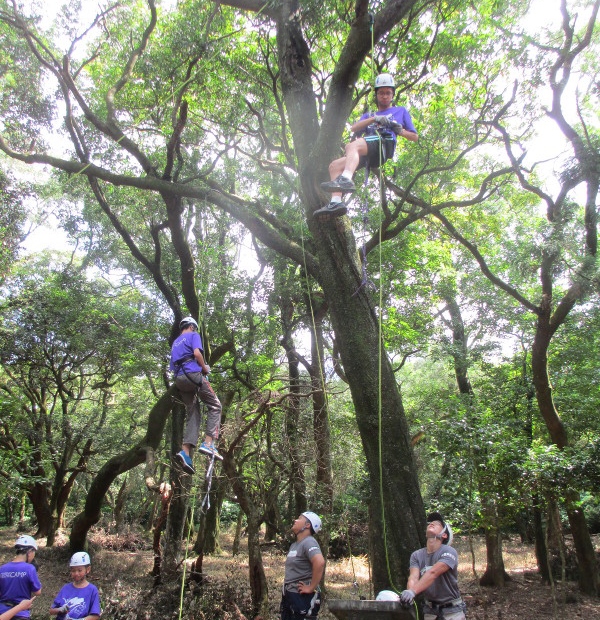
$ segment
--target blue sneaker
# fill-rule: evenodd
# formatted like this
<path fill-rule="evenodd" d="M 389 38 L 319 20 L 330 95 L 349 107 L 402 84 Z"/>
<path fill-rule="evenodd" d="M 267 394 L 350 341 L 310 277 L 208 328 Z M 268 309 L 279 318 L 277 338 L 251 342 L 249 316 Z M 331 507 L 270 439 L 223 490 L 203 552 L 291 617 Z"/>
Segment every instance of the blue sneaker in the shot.
<path fill-rule="evenodd" d="M 182 449 L 176 456 L 184 472 L 185 472 L 191 475 L 195 474 L 195 470 L 192 463 L 192 459 Z"/>
<path fill-rule="evenodd" d="M 221 461 L 223 460 L 223 456 L 219 453 L 213 444 L 209 445 L 204 442 L 202 442 L 198 449 L 200 453 L 201 452 L 209 456 Z"/>

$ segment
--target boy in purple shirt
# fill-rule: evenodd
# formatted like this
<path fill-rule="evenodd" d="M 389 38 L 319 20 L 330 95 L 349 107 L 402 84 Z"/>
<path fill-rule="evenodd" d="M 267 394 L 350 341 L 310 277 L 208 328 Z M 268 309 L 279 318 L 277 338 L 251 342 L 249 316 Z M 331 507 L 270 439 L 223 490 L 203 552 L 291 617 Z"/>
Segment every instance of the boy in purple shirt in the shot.
<path fill-rule="evenodd" d="M 322 189 L 332 194 L 330 203 L 314 212 L 315 216 L 328 215 L 339 216 L 347 214 L 347 208 L 342 199 L 342 194 L 354 192 L 355 188 L 352 178 L 355 171 L 367 165 L 371 168 L 377 168 L 394 155 L 398 135 L 410 141 L 417 142 L 418 136 L 408 110 L 403 106 L 391 107 L 395 91 L 395 84 L 391 75 L 382 73 L 376 78 L 374 87 L 377 111 L 364 113 L 358 121 L 351 126 L 351 130 L 358 138 L 345 146 L 345 156 L 334 160 L 329 166 L 330 181 L 321 184 Z"/>
<path fill-rule="evenodd" d="M 55 598 L 49 613 L 53 616 L 57 616 L 57 620 L 97 620 L 101 613 L 100 601 L 98 589 L 87 580 L 91 567 L 90 556 L 85 552 L 77 552 L 70 559 L 70 574 L 73 582 L 63 586 Z"/>
<path fill-rule="evenodd" d="M 172 344 L 170 368 L 174 373 L 176 386 L 179 390 L 187 412 L 186 426 L 181 450 L 176 456 L 185 472 L 190 474 L 194 472 L 190 450 L 197 445 L 200 429 L 201 418 L 199 400 L 206 404 L 208 409 L 205 438 L 198 449 L 213 458 L 224 459 L 213 444 L 219 435 L 222 407 L 208 380 L 207 376 L 210 372 L 210 368 L 205 362 L 203 355 L 203 343 L 197 331 L 198 325 L 194 319 L 188 316 L 181 320 L 180 325 L 181 334 Z"/>
<path fill-rule="evenodd" d="M 19 611 L 13 615 L 17 618 L 30 618 L 29 608 L 31 606 L 24 602 L 41 593 L 42 586 L 37 575 L 37 570 L 32 563 L 37 550 L 37 543 L 31 536 L 23 535 L 18 538 L 15 543 L 15 556 L 12 562 L 7 563 L 0 567 L 0 615 L 19 606 Z"/>

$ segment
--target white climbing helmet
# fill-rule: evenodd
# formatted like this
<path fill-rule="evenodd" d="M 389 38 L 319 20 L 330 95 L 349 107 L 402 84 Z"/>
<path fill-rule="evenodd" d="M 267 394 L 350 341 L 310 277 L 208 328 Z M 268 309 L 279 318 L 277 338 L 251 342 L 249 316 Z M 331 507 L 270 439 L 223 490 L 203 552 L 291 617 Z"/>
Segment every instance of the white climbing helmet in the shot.
<path fill-rule="evenodd" d="M 15 547 L 33 548 L 34 550 L 38 550 L 38 545 L 33 537 L 26 535 L 22 535 L 17 538 L 15 543 Z"/>
<path fill-rule="evenodd" d="M 383 590 L 378 593 L 376 597 L 376 601 L 400 601 L 399 595 L 395 592 L 388 590 Z"/>
<path fill-rule="evenodd" d="M 86 552 L 77 552 L 71 557 L 69 566 L 72 567 L 87 566 L 91 565 L 90 555 Z"/>
<path fill-rule="evenodd" d="M 390 74 L 386 73 L 382 73 L 376 77 L 374 86 L 375 90 L 384 87 L 389 87 L 395 90 L 396 86 L 393 78 Z"/>
<path fill-rule="evenodd" d="M 190 325 L 193 325 L 197 330 L 198 328 L 198 324 L 194 318 L 190 316 L 186 316 L 180 321 L 179 326 L 180 330 L 182 330 Z"/>
<path fill-rule="evenodd" d="M 313 512 L 308 511 L 301 514 L 308 519 L 315 533 L 318 533 L 322 527 L 322 523 L 320 518 L 317 514 Z"/>

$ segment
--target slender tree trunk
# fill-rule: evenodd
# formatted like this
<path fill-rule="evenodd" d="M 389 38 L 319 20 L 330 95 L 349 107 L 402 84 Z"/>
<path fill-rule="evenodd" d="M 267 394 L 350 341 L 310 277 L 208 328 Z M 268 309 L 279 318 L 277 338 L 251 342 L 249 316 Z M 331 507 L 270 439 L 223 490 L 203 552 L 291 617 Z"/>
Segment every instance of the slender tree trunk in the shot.
<path fill-rule="evenodd" d="M 243 522 L 244 512 L 240 510 L 236 521 L 236 525 L 233 543 L 232 548 L 232 555 L 235 556 L 239 553 L 239 549 L 241 540 L 241 535 Z"/>
<path fill-rule="evenodd" d="M 187 544 L 187 532 L 185 527 L 188 516 L 189 502 L 194 482 L 191 475 L 183 473 L 180 467 L 171 465 L 172 486 L 174 490 L 167 520 L 164 538 L 162 570 L 162 574 L 168 577 L 176 573 L 183 559 L 183 545 Z M 181 450 L 186 412 L 184 405 L 179 401 L 174 404 L 172 411 L 171 455 L 174 455 Z M 198 470 L 193 476 L 201 476 L 202 472 Z"/>
<path fill-rule="evenodd" d="M 505 571 L 502 552 L 502 545 L 501 530 L 495 524 L 497 520 L 495 507 L 491 506 L 488 499 L 488 508 L 484 510 L 486 526 L 485 530 L 486 550 L 487 565 L 486 570 L 479 581 L 480 585 L 484 586 L 503 587 L 507 581 L 511 579 L 509 575 Z"/>
<path fill-rule="evenodd" d="M 259 615 L 268 618 L 268 585 L 262 560 L 259 537 L 261 524 L 263 520 L 260 510 L 253 502 L 243 483 L 242 477 L 238 471 L 234 462 L 229 455 L 225 454 L 223 466 L 241 508 L 247 519 L 249 567 L 249 583 L 254 615 Z"/>
<path fill-rule="evenodd" d="M 502 552 L 501 531 L 498 526 L 498 513 L 496 500 L 490 496 L 481 483 L 481 467 L 480 458 L 475 458 L 475 468 L 477 475 L 484 515 L 486 548 L 486 570 L 480 579 L 480 585 L 502 587 L 510 577 L 505 571 Z M 468 358 L 468 349 L 462 314 L 454 292 L 447 290 L 444 295 L 450 317 L 450 326 L 452 330 L 453 338 L 452 356 L 454 361 L 455 375 L 460 394 L 466 399 L 466 405 L 470 410 L 476 406 L 473 397 L 473 391 L 468 374 L 469 365 Z"/>
<path fill-rule="evenodd" d="M 304 466 L 299 451 L 299 434 L 298 427 L 300 415 L 300 380 L 299 363 L 294 344 L 291 338 L 284 336 L 282 342 L 288 362 L 288 372 L 290 396 L 286 401 L 285 408 L 285 434 L 289 451 L 290 469 L 290 486 L 293 490 L 294 512 L 296 516 L 307 510 L 307 502 Z"/>
<path fill-rule="evenodd" d="M 164 430 L 168 416 L 171 410 L 173 394 L 176 392 L 176 388 L 172 387 L 164 393 L 151 410 L 145 437 L 136 445 L 126 452 L 111 458 L 100 470 L 94 479 L 87 494 L 84 511 L 78 515 L 74 520 L 70 536 L 70 550 L 75 551 L 86 548 L 86 540 L 88 531 L 100 518 L 102 504 L 106 493 L 117 476 L 129 470 L 145 461 L 149 450 L 153 451 L 157 449 L 163 437 Z"/>
<path fill-rule="evenodd" d="M 538 405 L 553 443 L 562 450 L 569 444 L 566 430 L 555 407 L 552 395 L 552 389 L 548 374 L 548 351 L 553 332 L 551 325 L 551 300 L 549 296 L 544 296 L 537 321 L 536 332 L 532 349 L 532 372 Z M 570 491 L 564 499 L 579 566 L 579 586 L 582 592 L 592 595 L 598 594 L 599 585 L 598 566 L 593 546 L 583 511 L 578 506 L 578 496 L 576 492 Z"/>
<path fill-rule="evenodd" d="M 535 552 L 538 568 L 543 581 L 550 584 L 551 579 L 549 562 L 548 561 L 548 551 L 543 523 L 543 515 L 538 494 L 534 494 L 532 499 L 533 501 L 533 512 L 535 539 Z"/>
<path fill-rule="evenodd" d="M 262 560 L 262 554 L 260 546 L 260 527 L 262 520 L 260 513 L 254 508 L 247 514 L 248 522 L 248 551 L 249 573 L 250 587 L 252 594 L 253 610 L 253 614 L 267 618 L 269 613 L 268 596 L 268 586 Z"/>
<path fill-rule="evenodd" d="M 220 554 L 221 550 L 219 542 L 220 528 L 220 514 L 227 487 L 227 482 L 225 478 L 214 475 L 212 485 L 210 496 L 210 507 L 207 512 L 202 514 L 199 521 L 198 532 L 194 546 L 194 552 L 200 554 Z M 200 501 L 204 499 L 207 488 L 206 480 L 201 494 Z"/>

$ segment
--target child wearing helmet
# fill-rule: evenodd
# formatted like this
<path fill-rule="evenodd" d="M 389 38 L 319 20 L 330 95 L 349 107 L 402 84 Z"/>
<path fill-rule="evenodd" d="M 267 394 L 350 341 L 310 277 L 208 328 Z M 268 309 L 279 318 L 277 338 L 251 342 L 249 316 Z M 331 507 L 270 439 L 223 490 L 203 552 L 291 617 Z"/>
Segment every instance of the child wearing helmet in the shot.
<path fill-rule="evenodd" d="M 38 547 L 36 541 L 30 536 L 24 535 L 18 537 L 15 543 L 15 556 L 13 560 L 0 567 L 0 618 L 4 620 L 5 614 L 7 619 L 12 617 L 21 618 L 30 618 L 30 597 L 40 595 L 42 587 L 33 562 Z"/>
<path fill-rule="evenodd" d="M 175 456 L 187 474 L 194 474 L 191 450 L 196 447 L 199 438 L 201 417 L 199 400 L 207 405 L 208 411 L 204 440 L 199 447 L 199 451 L 219 460 L 224 459 L 213 444 L 219 435 L 222 406 L 207 378 L 211 368 L 204 361 L 202 340 L 198 332 L 198 323 L 190 315 L 180 321 L 180 335 L 172 344 L 170 368 L 174 374 L 176 384 L 186 408 L 186 425 L 181 451 Z"/>
<path fill-rule="evenodd" d="M 72 582 L 63 586 L 55 598 L 49 613 L 59 620 L 71 620 L 78 619 L 95 620 L 101 615 L 100 599 L 97 587 L 90 583 L 87 578 L 91 568 L 90 556 L 85 552 L 77 552 L 70 558 L 70 573 Z"/>
<path fill-rule="evenodd" d="M 293 523 L 292 528 L 296 540 L 290 547 L 285 564 L 285 575 L 280 608 L 281 620 L 306 620 L 316 618 L 319 610 L 321 601 L 319 585 L 324 573 L 325 561 L 318 543 L 313 536 L 322 528 L 321 519 L 313 512 L 308 511 L 301 514 Z"/>
<path fill-rule="evenodd" d="M 345 146 L 345 155 L 333 161 L 329 166 L 330 181 L 321 184 L 321 189 L 332 193 L 330 202 L 325 206 L 315 211 L 313 215 L 326 215 L 340 216 L 347 213 L 347 207 L 342 201 L 342 194 L 354 192 L 355 186 L 352 179 L 355 171 L 367 165 L 371 168 L 379 167 L 394 155 L 398 135 L 412 142 L 417 142 L 418 136 L 408 110 L 402 106 L 392 106 L 395 89 L 395 84 L 391 75 L 383 73 L 376 77 L 374 86 L 377 111 L 364 113 L 357 122 L 351 126 L 351 131 L 358 138 Z"/>
<path fill-rule="evenodd" d="M 465 620 L 466 606 L 461 597 L 457 582 L 458 568 L 458 555 L 455 549 L 450 546 L 453 537 L 451 528 L 444 520 L 440 512 L 432 512 L 427 517 L 427 526 L 426 530 L 427 546 L 412 553 L 410 560 L 409 576 L 406 590 L 402 592 L 400 599 L 404 605 L 411 605 L 417 595 L 422 593 L 425 599 L 423 608 L 424 620 Z"/>

